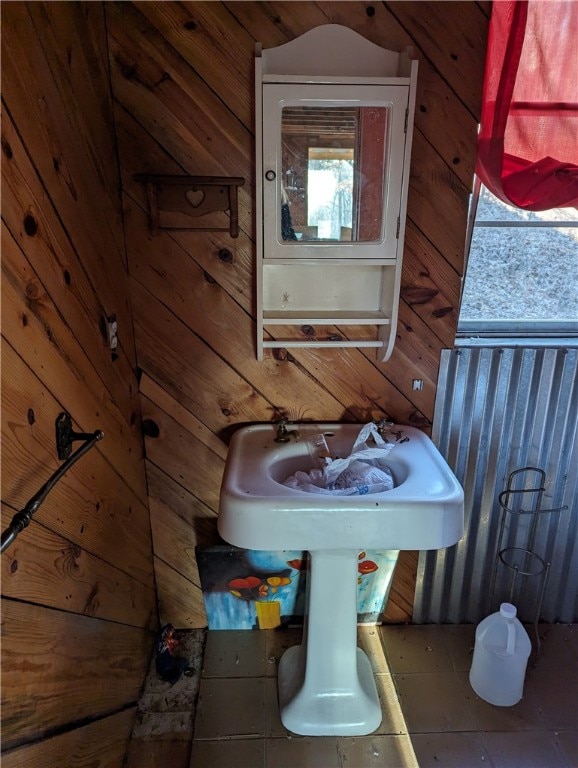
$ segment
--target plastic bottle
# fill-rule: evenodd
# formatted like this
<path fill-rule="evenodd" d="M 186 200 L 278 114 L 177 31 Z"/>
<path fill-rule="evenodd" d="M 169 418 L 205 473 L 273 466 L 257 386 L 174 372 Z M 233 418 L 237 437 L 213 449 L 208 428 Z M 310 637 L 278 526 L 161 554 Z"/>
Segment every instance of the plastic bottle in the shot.
<path fill-rule="evenodd" d="M 526 631 L 516 616 L 517 610 L 515 606 L 509 603 L 501 603 L 500 611 L 485 618 L 476 628 L 474 654 L 469 677 L 472 688 L 485 701 L 498 706 L 512 706 L 522 698 L 527 661 L 531 651 L 531 642 Z"/>

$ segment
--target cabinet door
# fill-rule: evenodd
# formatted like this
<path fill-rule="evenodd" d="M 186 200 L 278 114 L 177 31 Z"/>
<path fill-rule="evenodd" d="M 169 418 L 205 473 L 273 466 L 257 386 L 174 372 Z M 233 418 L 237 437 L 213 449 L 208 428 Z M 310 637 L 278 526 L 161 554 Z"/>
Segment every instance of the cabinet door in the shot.
<path fill-rule="evenodd" d="M 326 258 L 363 258 L 396 259 L 402 187 L 409 163 L 406 157 L 406 113 L 408 106 L 409 84 L 389 85 L 266 83 L 263 87 L 263 258 L 321 259 Z"/>

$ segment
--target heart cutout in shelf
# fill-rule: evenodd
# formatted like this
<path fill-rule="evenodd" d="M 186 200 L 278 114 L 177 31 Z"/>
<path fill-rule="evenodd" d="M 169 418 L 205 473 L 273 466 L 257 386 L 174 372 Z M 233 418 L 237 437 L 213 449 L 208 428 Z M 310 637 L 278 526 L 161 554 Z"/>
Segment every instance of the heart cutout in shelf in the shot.
<path fill-rule="evenodd" d="M 188 190 L 185 194 L 187 200 L 192 207 L 197 208 L 202 204 L 205 198 L 205 192 L 201 190 Z"/>

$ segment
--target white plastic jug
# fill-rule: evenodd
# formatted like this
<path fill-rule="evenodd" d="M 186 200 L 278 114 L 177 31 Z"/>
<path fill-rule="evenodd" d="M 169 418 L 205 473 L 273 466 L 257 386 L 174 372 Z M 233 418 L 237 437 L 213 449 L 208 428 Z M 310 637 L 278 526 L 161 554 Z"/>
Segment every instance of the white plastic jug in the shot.
<path fill-rule="evenodd" d="M 531 650 L 531 642 L 526 631 L 516 616 L 517 610 L 515 606 L 509 603 L 501 603 L 500 611 L 485 618 L 476 628 L 474 654 L 469 678 L 472 687 L 479 697 L 490 703 L 499 706 L 512 706 L 522 698 L 524 681 L 527 663 Z"/>

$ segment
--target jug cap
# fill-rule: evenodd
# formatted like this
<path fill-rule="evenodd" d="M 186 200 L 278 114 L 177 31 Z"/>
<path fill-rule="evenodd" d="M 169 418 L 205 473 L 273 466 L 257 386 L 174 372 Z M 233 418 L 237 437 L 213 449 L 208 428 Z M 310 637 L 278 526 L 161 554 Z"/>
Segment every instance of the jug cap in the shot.
<path fill-rule="evenodd" d="M 503 617 L 507 619 L 514 619 L 517 614 L 517 608 L 512 604 L 505 602 L 500 605 L 500 612 Z"/>

